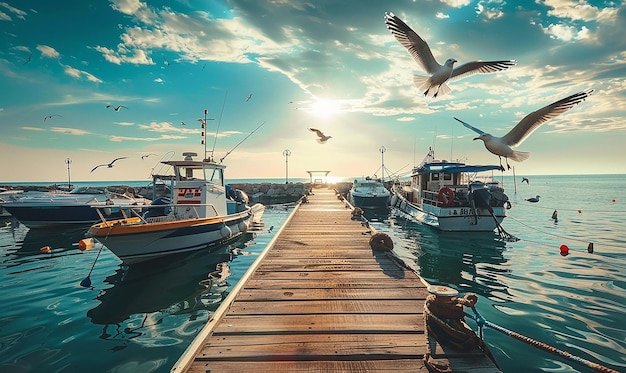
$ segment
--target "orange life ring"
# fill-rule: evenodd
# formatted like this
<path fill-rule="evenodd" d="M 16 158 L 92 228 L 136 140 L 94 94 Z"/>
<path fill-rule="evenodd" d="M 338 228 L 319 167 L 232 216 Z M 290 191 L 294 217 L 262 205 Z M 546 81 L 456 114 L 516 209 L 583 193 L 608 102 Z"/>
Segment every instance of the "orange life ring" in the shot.
<path fill-rule="evenodd" d="M 454 203 L 454 192 L 448 187 L 443 187 L 439 190 L 438 195 L 438 201 L 442 203 L 445 206 L 452 206 Z"/>

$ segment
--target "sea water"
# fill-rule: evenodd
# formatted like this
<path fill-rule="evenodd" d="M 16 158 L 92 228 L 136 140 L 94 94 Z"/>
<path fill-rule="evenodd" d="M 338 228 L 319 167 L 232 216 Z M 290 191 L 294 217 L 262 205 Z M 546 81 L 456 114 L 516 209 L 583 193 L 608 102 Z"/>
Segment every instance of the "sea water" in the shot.
<path fill-rule="evenodd" d="M 273 206 L 264 213 L 264 227 L 234 244 L 211 253 L 199 253 L 145 265 L 126 266 L 104 247 L 98 245 L 90 250 L 80 251 L 75 244 L 84 236 L 85 229 L 30 230 L 13 219 L 5 219 L 0 226 L 0 346 L 0 372 L 168 372 L 233 287 L 280 228 L 292 210 L 288 207 Z M 393 213 L 368 216 L 374 229 L 390 234 L 394 242 L 394 252 L 428 282 L 450 286 L 463 293 L 472 292 L 478 295 L 477 311 L 489 322 L 587 360 L 621 371 L 626 371 L 626 232 L 626 198 L 622 190 L 626 175 L 597 176 L 533 176 L 526 185 L 507 177 L 501 179 L 513 205 L 503 224 L 505 231 L 520 239 L 512 243 L 499 240 L 496 234 L 465 234 L 443 233 L 403 219 Z M 584 365 L 536 348 L 486 326 L 483 332 L 487 343 L 504 372 L 592 372 Z M 146 184 L 126 182 L 104 184 L 141 186 Z M 87 288 L 80 285 L 87 276 L 92 284 Z M 524 199 L 540 195 L 538 204 Z M 40 252 L 42 246 L 51 246 L 50 254 Z M 560 254 L 562 244 L 569 249 L 567 255 Z M 593 242 L 593 253 L 587 248 Z M 556 209 L 557 219 L 551 219 Z"/>

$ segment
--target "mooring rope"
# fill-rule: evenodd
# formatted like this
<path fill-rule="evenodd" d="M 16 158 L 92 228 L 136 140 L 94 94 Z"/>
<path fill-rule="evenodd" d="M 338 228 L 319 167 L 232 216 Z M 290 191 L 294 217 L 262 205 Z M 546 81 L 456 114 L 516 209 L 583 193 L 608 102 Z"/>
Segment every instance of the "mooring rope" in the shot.
<path fill-rule="evenodd" d="M 479 314 L 475 307 L 471 307 L 475 315 L 475 316 L 465 313 L 466 316 L 476 321 L 480 329 L 484 326 L 489 327 L 506 335 L 514 338 L 532 346 L 560 356 L 570 360 L 584 365 L 598 372 L 609 373 L 620 373 L 617 371 L 612 369 L 590 361 L 565 351 L 536 340 L 487 321 Z"/>

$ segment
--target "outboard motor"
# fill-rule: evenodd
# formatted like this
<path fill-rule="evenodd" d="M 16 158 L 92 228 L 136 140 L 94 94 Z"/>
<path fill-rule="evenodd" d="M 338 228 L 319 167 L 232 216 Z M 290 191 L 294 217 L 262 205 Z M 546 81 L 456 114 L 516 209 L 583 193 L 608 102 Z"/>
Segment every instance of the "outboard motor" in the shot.
<path fill-rule="evenodd" d="M 162 196 L 152 201 L 150 205 L 153 206 L 164 206 L 159 208 L 150 208 L 143 214 L 143 218 L 155 217 L 160 216 L 164 216 L 168 214 L 171 210 L 170 206 L 171 202 L 171 198 L 167 196 Z"/>

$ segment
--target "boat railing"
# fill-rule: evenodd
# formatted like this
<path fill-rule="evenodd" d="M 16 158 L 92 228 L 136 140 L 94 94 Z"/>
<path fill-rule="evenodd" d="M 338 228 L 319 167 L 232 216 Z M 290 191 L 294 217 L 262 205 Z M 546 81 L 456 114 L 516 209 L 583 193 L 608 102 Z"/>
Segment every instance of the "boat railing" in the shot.
<path fill-rule="evenodd" d="M 142 205 L 138 204 L 134 205 L 110 204 L 104 205 L 91 205 L 92 208 L 95 208 L 102 222 L 106 222 L 107 220 L 103 211 L 113 208 L 119 208 L 123 219 L 127 219 L 134 216 L 140 218 L 142 222 L 147 223 L 150 221 L 144 218 L 142 213 L 152 209 L 162 209 L 167 208 L 174 209 L 176 207 L 185 207 L 189 211 L 193 210 L 193 217 L 191 216 L 184 218 L 185 219 L 200 218 L 200 214 L 197 208 L 204 207 L 209 207 L 213 210 L 214 216 L 218 216 L 219 214 L 214 204 L 180 204 L 173 203 L 165 205 Z M 162 221 L 167 221 L 183 219 L 173 210 L 173 214 L 158 215 L 149 218 L 170 217 Z M 151 219 L 150 222 L 154 222 Z"/>
<path fill-rule="evenodd" d="M 454 206 L 461 206 L 466 205 L 468 201 L 467 197 L 468 189 L 467 185 L 445 185 L 443 186 L 452 190 L 454 194 Z M 424 190 L 422 198 L 423 204 L 427 204 L 432 205 L 439 207 L 443 207 L 446 205 L 439 200 L 439 190 L 435 191 L 429 190 Z"/>

